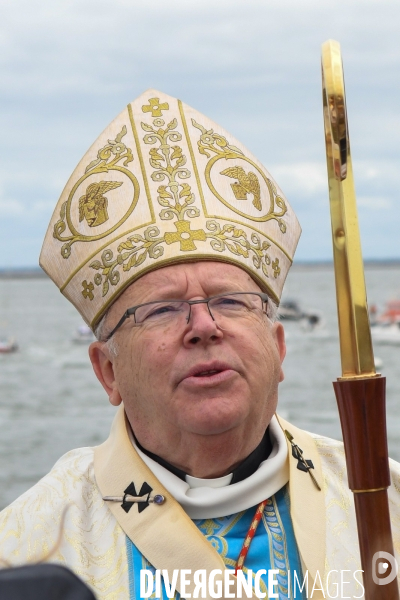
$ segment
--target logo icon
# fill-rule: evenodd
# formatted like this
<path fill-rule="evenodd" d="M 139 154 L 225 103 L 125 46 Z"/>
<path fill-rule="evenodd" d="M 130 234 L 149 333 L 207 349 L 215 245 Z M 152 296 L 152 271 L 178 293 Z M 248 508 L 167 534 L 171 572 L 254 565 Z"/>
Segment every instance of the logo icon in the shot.
<path fill-rule="evenodd" d="M 396 578 L 398 571 L 398 564 L 395 558 L 390 553 L 383 551 L 379 551 L 374 554 L 372 560 L 372 577 L 375 584 L 380 585 L 386 585 L 392 582 Z M 382 576 L 387 573 L 389 573 L 385 576 Z"/>

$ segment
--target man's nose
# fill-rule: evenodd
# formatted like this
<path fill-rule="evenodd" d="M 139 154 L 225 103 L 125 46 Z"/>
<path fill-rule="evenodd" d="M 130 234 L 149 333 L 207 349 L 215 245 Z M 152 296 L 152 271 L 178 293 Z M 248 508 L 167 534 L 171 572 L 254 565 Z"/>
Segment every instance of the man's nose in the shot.
<path fill-rule="evenodd" d="M 202 342 L 207 343 L 219 340 L 224 334 L 213 317 L 206 303 L 191 305 L 190 316 L 184 337 L 184 343 L 191 345 L 197 344 Z"/>

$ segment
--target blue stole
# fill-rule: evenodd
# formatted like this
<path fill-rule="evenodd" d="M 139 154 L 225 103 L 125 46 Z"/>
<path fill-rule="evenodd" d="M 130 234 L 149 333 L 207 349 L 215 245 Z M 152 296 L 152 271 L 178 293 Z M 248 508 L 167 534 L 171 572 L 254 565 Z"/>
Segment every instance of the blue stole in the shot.
<path fill-rule="evenodd" d="M 290 514 L 290 503 L 288 490 L 286 485 L 269 499 L 245 561 L 243 569 L 245 575 L 251 568 L 253 575 L 253 583 L 256 572 L 264 568 L 267 573 L 261 575 L 260 590 L 268 596 L 268 570 L 274 569 L 280 571 L 273 577 L 279 583 L 273 587 L 273 592 L 278 594 L 279 600 L 296 598 L 301 600 L 303 596 L 295 578 L 295 573 L 301 586 L 303 580 L 301 566 Z M 195 524 L 220 555 L 227 569 L 234 569 L 245 538 L 257 508 L 256 506 L 244 511 L 220 518 L 192 520 Z M 140 600 L 140 570 L 145 569 L 155 572 L 154 568 L 137 549 L 128 538 L 126 538 L 129 573 L 130 593 L 130 600 Z M 160 596 L 152 595 L 151 600 L 167 600 L 168 596 L 162 581 Z M 179 593 L 175 592 L 175 598 L 179 600 Z M 243 590 L 243 598 L 247 597 Z M 294 583 L 296 588 L 294 593 Z"/>

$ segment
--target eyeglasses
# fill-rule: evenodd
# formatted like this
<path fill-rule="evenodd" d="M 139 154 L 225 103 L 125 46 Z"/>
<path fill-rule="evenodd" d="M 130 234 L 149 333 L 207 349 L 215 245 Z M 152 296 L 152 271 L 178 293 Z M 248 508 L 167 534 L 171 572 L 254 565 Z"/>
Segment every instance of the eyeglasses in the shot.
<path fill-rule="evenodd" d="M 163 327 L 171 324 L 179 326 L 180 321 L 189 323 L 192 305 L 199 304 L 206 304 L 211 318 L 220 326 L 225 319 L 242 318 L 258 312 L 266 314 L 266 308 L 268 301 L 268 295 L 264 293 L 233 292 L 228 294 L 218 295 L 203 299 L 195 300 L 167 300 L 150 302 L 138 305 L 128 309 L 114 328 L 107 336 L 106 341 L 108 341 L 127 319 L 133 315 L 134 321 L 133 326 L 142 326 Z"/>

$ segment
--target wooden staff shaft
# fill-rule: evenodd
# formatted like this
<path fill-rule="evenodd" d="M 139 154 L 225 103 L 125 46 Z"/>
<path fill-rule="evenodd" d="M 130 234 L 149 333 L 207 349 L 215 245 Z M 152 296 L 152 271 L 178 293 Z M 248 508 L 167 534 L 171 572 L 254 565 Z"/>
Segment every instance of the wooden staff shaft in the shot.
<path fill-rule="evenodd" d="M 385 405 L 385 385 L 386 381 L 384 377 L 343 380 L 334 383 L 345 447 L 349 486 L 354 493 L 354 498 L 361 558 L 366 600 L 399 600 L 397 578 L 383 586 L 378 583 L 383 579 L 373 579 L 373 573 L 377 571 L 379 562 L 373 558 L 377 553 L 382 551 L 394 556 L 388 501 L 387 488 L 390 484 L 390 474 L 388 464 Z M 389 566 L 383 577 L 390 577 L 393 565 Z"/>

